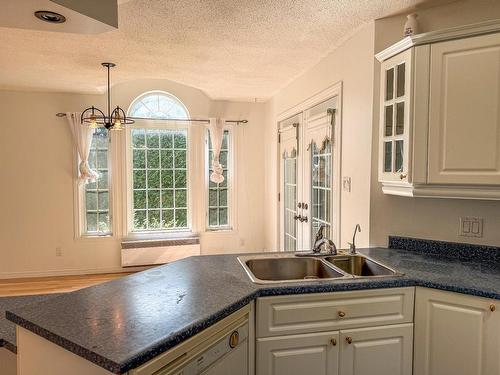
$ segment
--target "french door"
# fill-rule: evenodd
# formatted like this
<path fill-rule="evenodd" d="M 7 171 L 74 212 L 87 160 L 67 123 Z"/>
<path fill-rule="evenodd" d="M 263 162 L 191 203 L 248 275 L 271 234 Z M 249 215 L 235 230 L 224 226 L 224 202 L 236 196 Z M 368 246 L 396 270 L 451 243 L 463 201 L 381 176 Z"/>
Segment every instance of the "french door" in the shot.
<path fill-rule="evenodd" d="M 310 250 L 316 233 L 321 225 L 325 226 L 324 235 L 336 242 L 338 238 L 338 220 L 335 214 L 337 198 L 339 193 L 338 189 L 334 188 L 339 182 L 334 181 L 336 146 L 334 137 L 334 129 L 337 113 L 335 109 L 337 102 L 336 98 L 332 98 L 280 122 L 279 126 L 280 178 L 280 249 L 286 251 L 295 251 Z"/>

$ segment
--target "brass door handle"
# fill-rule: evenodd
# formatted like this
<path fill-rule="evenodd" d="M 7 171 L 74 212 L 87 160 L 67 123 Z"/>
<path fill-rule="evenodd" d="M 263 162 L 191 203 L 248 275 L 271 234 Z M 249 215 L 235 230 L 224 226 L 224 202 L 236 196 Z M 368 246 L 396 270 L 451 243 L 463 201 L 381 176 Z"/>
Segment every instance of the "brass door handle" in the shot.
<path fill-rule="evenodd" d="M 400 175 L 400 179 L 403 180 L 407 178 L 407 173 L 401 173 Z"/>
<path fill-rule="evenodd" d="M 337 345 L 337 341 L 336 338 L 332 338 L 330 341 L 330 342 L 332 346 L 336 346 Z"/>
<path fill-rule="evenodd" d="M 338 315 L 341 319 L 342 318 L 346 316 L 346 313 L 343 311 L 338 311 Z"/>
<path fill-rule="evenodd" d="M 347 343 L 348 344 L 352 344 L 352 337 L 348 336 L 345 338 L 345 339 Z"/>
<path fill-rule="evenodd" d="M 496 311 L 496 305 L 494 304 L 490 304 L 490 311 L 492 312 Z"/>

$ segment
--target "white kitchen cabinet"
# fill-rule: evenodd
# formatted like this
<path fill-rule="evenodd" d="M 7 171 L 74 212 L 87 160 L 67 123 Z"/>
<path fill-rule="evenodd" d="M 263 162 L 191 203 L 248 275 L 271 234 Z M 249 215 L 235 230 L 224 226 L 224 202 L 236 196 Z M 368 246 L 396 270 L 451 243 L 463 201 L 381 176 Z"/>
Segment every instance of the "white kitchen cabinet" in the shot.
<path fill-rule="evenodd" d="M 453 184 L 500 185 L 500 33 L 469 38 L 437 43 L 431 46 L 430 73 L 429 133 L 429 184 Z"/>
<path fill-rule="evenodd" d="M 341 347 L 340 351 L 341 355 L 341 366 L 340 375 L 412 375 L 413 324 L 398 325 L 374 327 L 341 331 Z"/>
<path fill-rule="evenodd" d="M 500 374 L 500 313 L 497 309 L 500 304 L 495 300 L 423 288 L 416 289 L 414 375 L 496 375 Z"/>
<path fill-rule="evenodd" d="M 379 135 L 379 177 L 384 193 L 403 196 L 500 200 L 500 23 L 496 21 L 408 37 L 376 55 L 381 64 Z"/>
<path fill-rule="evenodd" d="M 337 375 L 411 375 L 412 367 L 414 288 L 409 287 L 313 294 L 263 297 L 257 300 L 256 319 L 257 323 L 256 368 L 256 375 L 306 374 Z"/>
<path fill-rule="evenodd" d="M 256 371 L 256 375 L 287 375 L 296 374 L 319 375 L 337 375 L 339 367 L 339 332 L 324 332 L 319 333 L 295 335 L 258 339 L 256 351 L 257 356 Z"/>

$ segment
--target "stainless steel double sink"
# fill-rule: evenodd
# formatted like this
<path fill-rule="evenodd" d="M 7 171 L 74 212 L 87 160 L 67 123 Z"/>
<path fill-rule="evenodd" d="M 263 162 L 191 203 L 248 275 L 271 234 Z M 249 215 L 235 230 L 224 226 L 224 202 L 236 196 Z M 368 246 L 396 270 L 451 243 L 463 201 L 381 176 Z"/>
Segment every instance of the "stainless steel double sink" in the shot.
<path fill-rule="evenodd" d="M 397 276 L 401 276 L 402 274 L 372 259 L 360 254 L 354 254 L 340 253 L 336 255 L 314 256 L 304 256 L 303 254 L 299 257 L 292 253 L 274 253 L 270 254 L 238 257 L 239 261 L 252 281 L 259 284 L 279 283 L 290 282 L 300 282 L 318 280 L 329 280 Z"/>

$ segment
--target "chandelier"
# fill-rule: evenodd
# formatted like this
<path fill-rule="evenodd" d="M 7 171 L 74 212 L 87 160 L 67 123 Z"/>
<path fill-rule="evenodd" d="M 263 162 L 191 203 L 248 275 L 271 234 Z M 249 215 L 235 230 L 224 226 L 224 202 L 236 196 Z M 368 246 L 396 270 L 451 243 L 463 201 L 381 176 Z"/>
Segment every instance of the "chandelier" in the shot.
<path fill-rule="evenodd" d="M 88 124 L 90 128 L 95 129 L 99 127 L 104 127 L 109 130 L 122 130 L 124 125 L 134 124 L 134 120 L 127 118 L 123 109 L 118 106 L 111 112 L 111 105 L 110 74 L 110 68 L 115 67 L 115 63 L 105 62 L 100 64 L 107 69 L 107 115 L 105 115 L 103 111 L 93 106 L 86 109 L 82 112 L 81 118 L 81 122 Z"/>

